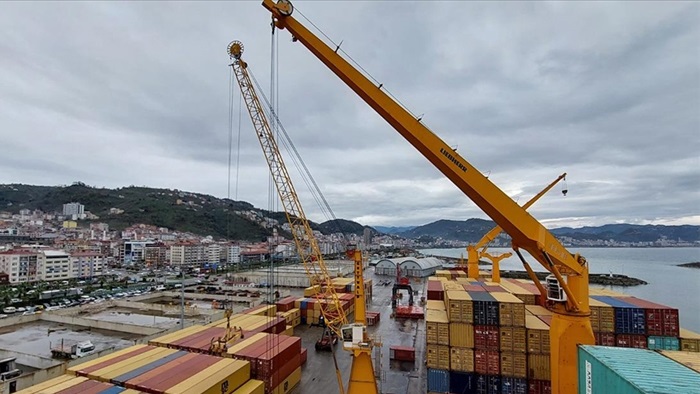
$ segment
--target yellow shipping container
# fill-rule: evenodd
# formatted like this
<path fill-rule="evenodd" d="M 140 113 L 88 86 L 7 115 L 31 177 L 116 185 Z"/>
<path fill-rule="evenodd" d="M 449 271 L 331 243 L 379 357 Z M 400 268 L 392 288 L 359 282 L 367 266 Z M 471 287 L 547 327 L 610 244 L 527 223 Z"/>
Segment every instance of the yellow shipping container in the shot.
<path fill-rule="evenodd" d="M 83 377 L 73 377 L 71 376 L 69 380 L 60 381 L 53 385 L 43 387 L 42 389 L 34 391 L 26 391 L 29 390 L 34 390 L 34 386 L 19 392 L 24 394 L 28 393 L 47 394 L 54 394 L 59 392 L 65 390 L 69 389 L 90 379 Z M 55 378 L 48 382 L 51 382 L 59 378 Z"/>
<path fill-rule="evenodd" d="M 614 308 L 611 306 L 605 303 L 589 297 L 589 304 L 591 311 L 591 323 L 594 332 L 601 332 L 610 333 L 615 332 L 614 313 Z"/>
<path fill-rule="evenodd" d="M 66 373 L 70 375 L 76 375 L 76 372 L 89 367 L 120 356 L 134 351 L 148 346 L 146 345 L 135 345 L 95 359 L 74 366 L 67 369 Z"/>
<path fill-rule="evenodd" d="M 550 357 L 549 353 L 545 355 L 539 354 L 528 354 L 528 379 L 547 380 L 551 380 Z"/>
<path fill-rule="evenodd" d="M 448 318 L 450 322 L 456 322 L 473 323 L 473 303 L 469 294 L 460 286 L 462 290 L 449 290 L 445 292 Z"/>
<path fill-rule="evenodd" d="M 465 292 L 463 285 L 455 281 L 449 280 L 451 281 L 447 281 L 443 282 L 443 287 L 445 291 L 458 291 Z"/>
<path fill-rule="evenodd" d="M 222 359 L 222 360 L 199 372 L 165 391 L 168 394 L 183 394 L 195 392 L 203 394 L 214 394 L 227 393 L 232 391 L 243 385 L 250 377 L 250 363 L 246 361 L 230 359 Z"/>
<path fill-rule="evenodd" d="M 290 325 L 286 325 L 286 329 L 283 331 L 283 335 L 292 336 L 293 336 L 294 330 L 294 326 Z"/>
<path fill-rule="evenodd" d="M 431 368 L 449 370 L 450 368 L 450 347 L 442 345 L 428 344 L 426 347 L 426 364 L 428 368 Z"/>
<path fill-rule="evenodd" d="M 541 320 L 535 316 L 526 316 L 527 346 L 527 352 L 535 354 L 549 354 L 550 350 L 550 345 L 549 326 Z"/>
<path fill-rule="evenodd" d="M 696 371 L 696 372 L 700 373 L 700 353 L 696 352 L 680 351 L 662 350 L 661 353 L 665 356 Z"/>
<path fill-rule="evenodd" d="M 552 316 L 553 312 L 541 306 L 537 305 L 526 305 L 525 307 L 526 311 L 530 313 L 535 316 Z"/>
<path fill-rule="evenodd" d="M 466 323 L 457 322 L 453 322 L 449 324 L 449 334 L 450 338 L 449 345 L 454 347 L 469 348 L 474 348 L 474 330 L 473 325 Z"/>
<path fill-rule="evenodd" d="M 303 295 L 306 297 L 310 297 L 315 295 L 319 293 L 321 289 L 320 285 L 313 285 L 315 286 L 311 286 L 304 289 Z"/>
<path fill-rule="evenodd" d="M 259 380 L 251 379 L 231 394 L 264 394 L 264 388 L 265 390 L 264 382 Z"/>
<path fill-rule="evenodd" d="M 51 388 L 68 381 L 76 378 L 76 377 L 72 375 L 62 375 L 62 376 L 40 383 L 19 391 L 15 394 L 31 394 L 38 393 L 44 390 Z M 81 381 L 88 380 L 85 378 L 77 378 L 78 379 L 84 379 Z"/>
<path fill-rule="evenodd" d="M 285 394 L 289 392 L 295 388 L 299 383 L 301 379 L 301 366 L 293 372 L 282 382 L 278 386 L 272 390 L 272 394 Z"/>
<path fill-rule="evenodd" d="M 176 340 L 184 337 L 188 335 L 193 332 L 201 330 L 203 326 L 199 325 L 193 325 L 185 328 L 160 337 L 155 338 L 149 341 L 148 344 L 154 346 L 164 346 Z"/>
<path fill-rule="evenodd" d="M 508 326 L 525 327 L 525 306 L 522 300 L 509 293 L 503 292 L 491 292 L 490 294 L 499 304 L 499 320 L 500 326 Z"/>
<path fill-rule="evenodd" d="M 529 290 L 524 288 L 520 286 L 515 283 L 508 281 L 501 281 L 501 286 L 507 290 L 512 294 L 521 300 L 527 305 L 536 305 L 536 298 L 537 294 L 534 293 Z"/>
<path fill-rule="evenodd" d="M 700 334 L 694 332 L 680 327 L 680 350 L 691 352 L 700 352 Z"/>
<path fill-rule="evenodd" d="M 526 327 L 500 327 L 500 350 L 503 352 L 520 352 L 525 353 L 527 346 Z"/>
<path fill-rule="evenodd" d="M 454 371 L 465 372 L 474 372 L 474 350 L 469 348 L 457 347 L 450 347 L 450 369 Z"/>
<path fill-rule="evenodd" d="M 427 300 L 426 305 L 426 310 L 432 309 L 433 310 L 439 310 L 446 311 L 446 306 L 444 301 L 438 300 Z"/>
<path fill-rule="evenodd" d="M 177 352 L 178 350 L 162 348 L 155 348 L 155 349 L 132 357 L 130 358 L 91 372 L 87 373 L 87 377 L 91 379 L 109 383 L 114 378 L 128 372 Z"/>
<path fill-rule="evenodd" d="M 501 375 L 506 377 L 527 378 L 527 357 L 525 353 L 515 352 L 501 352 L 500 361 Z"/>
<path fill-rule="evenodd" d="M 426 310 L 426 342 L 430 344 L 434 344 L 449 345 L 450 336 L 449 335 L 449 321 L 447 317 L 447 313 L 445 311 L 431 310 Z"/>

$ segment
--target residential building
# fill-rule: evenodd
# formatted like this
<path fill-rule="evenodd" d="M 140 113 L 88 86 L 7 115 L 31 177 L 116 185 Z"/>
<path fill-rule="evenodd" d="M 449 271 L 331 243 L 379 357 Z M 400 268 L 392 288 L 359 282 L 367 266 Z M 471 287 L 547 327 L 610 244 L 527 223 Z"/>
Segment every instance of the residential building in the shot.
<path fill-rule="evenodd" d="M 205 253 L 205 246 L 199 243 L 187 242 L 180 242 L 182 243 L 173 244 L 170 249 L 170 261 L 172 265 L 196 266 L 207 263 L 207 253 Z"/>
<path fill-rule="evenodd" d="M 134 264 L 145 263 L 146 251 L 146 247 L 155 243 L 154 241 L 125 241 L 122 248 L 120 248 L 120 257 L 121 261 L 125 264 Z"/>
<path fill-rule="evenodd" d="M 63 204 L 63 215 L 67 217 L 73 218 L 73 220 L 81 219 L 85 218 L 84 205 L 77 202 L 70 202 L 72 203 Z"/>
<path fill-rule="evenodd" d="M 104 256 L 94 252 L 78 252 L 71 254 L 71 277 L 75 278 L 88 279 L 103 275 L 106 264 L 106 260 Z"/>
<path fill-rule="evenodd" d="M 227 249 L 227 259 L 228 264 L 240 264 L 241 260 L 241 247 L 238 245 L 230 245 Z"/>
<path fill-rule="evenodd" d="M 38 261 L 38 275 L 40 280 L 65 280 L 74 277 L 72 274 L 71 257 L 67 252 L 59 250 L 45 250 L 40 253 Z"/>
<path fill-rule="evenodd" d="M 160 242 L 156 242 L 145 247 L 145 257 L 144 257 L 146 265 L 152 267 L 156 268 L 161 267 L 168 263 L 168 253 L 169 247 L 164 243 Z"/>
<path fill-rule="evenodd" d="M 9 283 L 22 283 L 33 282 L 39 280 L 39 262 L 40 254 L 34 251 L 22 249 L 12 249 L 0 253 L 0 272 L 5 272 L 8 276 Z"/>

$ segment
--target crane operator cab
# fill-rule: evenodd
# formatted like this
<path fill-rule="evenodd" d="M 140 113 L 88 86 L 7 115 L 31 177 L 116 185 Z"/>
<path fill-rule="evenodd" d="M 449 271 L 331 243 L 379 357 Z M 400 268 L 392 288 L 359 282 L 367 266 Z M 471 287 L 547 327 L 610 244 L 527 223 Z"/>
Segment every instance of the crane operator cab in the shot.
<path fill-rule="evenodd" d="M 341 327 L 341 331 L 343 343 L 343 347 L 346 349 L 350 349 L 358 347 L 370 347 L 370 341 L 366 334 L 366 325 L 359 323 L 351 323 L 353 324 L 348 324 Z"/>

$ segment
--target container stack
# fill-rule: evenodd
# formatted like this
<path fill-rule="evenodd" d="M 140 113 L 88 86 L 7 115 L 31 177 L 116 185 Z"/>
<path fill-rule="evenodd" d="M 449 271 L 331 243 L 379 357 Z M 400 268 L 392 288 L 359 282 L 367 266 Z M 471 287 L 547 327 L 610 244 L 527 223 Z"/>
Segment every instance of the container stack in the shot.
<path fill-rule="evenodd" d="M 426 347 L 428 374 L 428 391 L 437 393 L 520 394 L 551 394 L 550 328 L 554 313 L 542 306 L 543 300 L 536 286 L 521 280 L 503 279 L 501 283 L 475 280 L 441 271 L 427 281 L 426 324 Z M 679 328 L 677 309 L 610 291 L 592 289 L 590 301 L 592 326 L 597 344 L 620 347 L 648 348 L 663 351 L 684 349 L 690 351 L 698 351 L 700 335 Z"/>
<path fill-rule="evenodd" d="M 310 297 L 303 297 L 295 299 L 294 306 L 295 308 L 299 309 L 300 324 L 318 324 L 321 316 L 321 308 L 329 308 L 331 311 L 335 306 L 335 302 L 332 300 L 323 299 L 321 295 Z M 348 315 L 354 312 L 354 294 L 350 293 L 340 293 L 338 296 L 338 302 L 345 312 Z"/>

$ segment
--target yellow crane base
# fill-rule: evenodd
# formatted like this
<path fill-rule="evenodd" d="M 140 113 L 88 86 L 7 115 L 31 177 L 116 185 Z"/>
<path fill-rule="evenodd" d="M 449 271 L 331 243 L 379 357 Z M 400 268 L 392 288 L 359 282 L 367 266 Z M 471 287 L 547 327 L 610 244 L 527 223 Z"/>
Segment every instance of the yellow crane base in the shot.
<path fill-rule="evenodd" d="M 347 394 L 378 394 L 378 390 L 371 357 L 371 348 L 367 349 L 353 349 L 353 357 L 350 376 Z"/>

